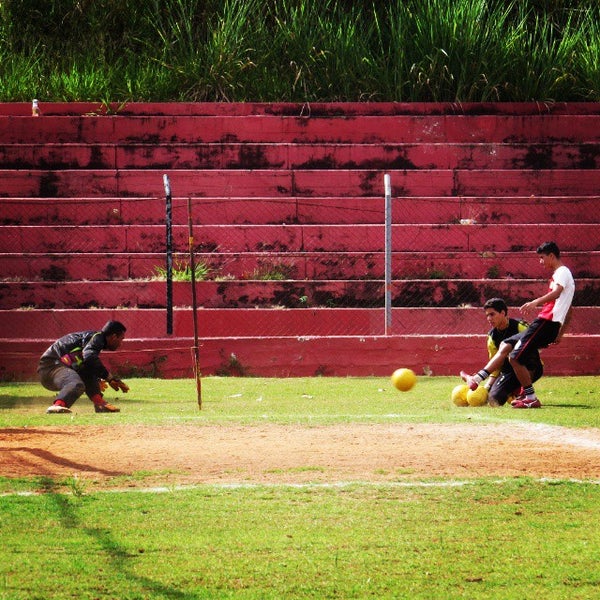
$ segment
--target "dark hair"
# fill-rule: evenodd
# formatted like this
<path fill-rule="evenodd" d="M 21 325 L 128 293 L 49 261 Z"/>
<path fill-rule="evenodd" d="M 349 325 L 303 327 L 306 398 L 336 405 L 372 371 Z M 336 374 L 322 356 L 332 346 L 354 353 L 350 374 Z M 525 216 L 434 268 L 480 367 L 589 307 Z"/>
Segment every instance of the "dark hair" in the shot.
<path fill-rule="evenodd" d="M 548 241 L 550 242 L 545 242 L 539 246 L 536 250 L 537 254 L 542 254 L 546 255 L 553 254 L 558 258 L 560 258 L 560 251 L 556 243 L 552 241 Z"/>
<path fill-rule="evenodd" d="M 103 326 L 102 331 L 105 335 L 117 334 L 118 335 L 122 334 L 126 332 L 126 327 L 122 323 L 118 321 L 110 320 Z"/>
<path fill-rule="evenodd" d="M 504 299 L 496 297 L 497 298 L 492 298 L 487 300 L 484 305 L 483 309 L 493 309 L 499 312 L 503 312 L 508 313 L 508 308 L 506 303 Z"/>

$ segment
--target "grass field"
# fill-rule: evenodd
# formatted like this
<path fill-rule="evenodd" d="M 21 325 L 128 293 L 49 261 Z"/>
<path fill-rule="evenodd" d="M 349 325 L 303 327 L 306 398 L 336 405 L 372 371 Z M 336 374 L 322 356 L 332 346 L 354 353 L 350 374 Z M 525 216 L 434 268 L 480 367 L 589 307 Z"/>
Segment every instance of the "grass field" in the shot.
<path fill-rule="evenodd" d="M 88 484 L 83 472 L 54 478 L 44 471 L 19 477 L 5 475 L 15 456 L 35 457 L 10 441 L 28 430 L 50 439 L 57 456 L 64 452 L 64 432 L 99 433 L 100 429 L 193 431 L 201 442 L 205 433 L 286 428 L 295 432 L 314 429 L 326 434 L 340 427 L 361 427 L 360 432 L 383 427 L 436 425 L 486 430 L 492 427 L 548 427 L 551 432 L 583 433 L 598 441 L 577 450 L 600 460 L 600 397 L 597 377 L 543 378 L 536 388 L 545 405 L 542 410 L 518 411 L 508 408 L 457 408 L 449 401 L 449 392 L 458 378 L 422 378 L 414 389 L 402 395 L 383 378 L 236 379 L 211 377 L 203 381 L 203 407 L 199 411 L 193 381 L 130 380 L 131 393 L 117 400 L 123 411 L 116 415 L 95 415 L 84 397 L 78 401 L 74 415 L 45 415 L 51 396 L 37 384 L 0 384 L 0 536 L 0 599 L 75 598 L 89 599 L 304 598 L 597 598 L 600 594 L 600 480 L 582 477 L 547 478 L 529 475 L 501 477 L 491 472 L 487 477 L 418 477 L 408 471 L 350 481 L 336 480 L 314 462 L 299 463 L 288 482 L 254 481 L 229 473 L 224 484 L 175 485 L 167 471 L 160 486 L 161 473 L 148 473 L 133 462 L 129 475 L 108 478 L 102 490 Z M 97 447 L 98 460 L 120 453 L 119 447 Z M 439 439 L 441 449 L 450 455 L 458 449 L 449 442 Z M 506 460 L 519 460 L 516 450 Z M 301 473 L 301 483 L 291 481 Z"/>
<path fill-rule="evenodd" d="M 253 423 L 257 422 L 298 423 L 309 425 L 351 422 L 420 422 L 449 423 L 475 419 L 496 422 L 526 418 L 537 422 L 574 427 L 600 427 L 600 396 L 597 377 L 544 377 L 535 388 L 548 410 L 517 411 L 504 407 L 498 410 L 454 407 L 450 398 L 451 389 L 462 381 L 457 377 L 421 377 L 416 387 L 404 394 L 395 390 L 387 378 L 289 378 L 285 379 L 208 377 L 202 381 L 202 410 L 198 411 L 195 383 L 190 380 L 131 379 L 132 392 L 116 401 L 124 410 L 118 415 L 102 415 L 103 420 L 122 424 L 223 423 Z M 15 427 L 47 425 L 50 421 L 44 411 L 52 401 L 52 394 L 36 383 L 0 383 L 0 427 Z M 73 407 L 78 411 L 74 418 L 62 419 L 64 424 L 97 424 L 99 416 L 90 411 L 90 404 L 84 396 Z M 109 388 L 106 398 L 113 402 L 115 395 Z"/>

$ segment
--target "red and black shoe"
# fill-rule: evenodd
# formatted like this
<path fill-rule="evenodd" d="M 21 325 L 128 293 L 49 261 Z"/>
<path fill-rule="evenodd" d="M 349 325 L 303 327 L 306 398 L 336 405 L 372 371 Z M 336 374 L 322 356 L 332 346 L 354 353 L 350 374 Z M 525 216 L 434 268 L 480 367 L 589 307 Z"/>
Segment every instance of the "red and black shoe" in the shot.
<path fill-rule="evenodd" d="M 541 403 L 537 397 L 529 398 L 525 397 L 525 398 L 517 401 L 515 400 L 511 403 L 512 407 L 516 409 L 541 408 L 542 407 Z"/>
<path fill-rule="evenodd" d="M 120 408 L 117 407 L 109 403 L 105 402 L 103 403 L 94 404 L 94 408 L 96 413 L 115 413 L 120 412 Z"/>

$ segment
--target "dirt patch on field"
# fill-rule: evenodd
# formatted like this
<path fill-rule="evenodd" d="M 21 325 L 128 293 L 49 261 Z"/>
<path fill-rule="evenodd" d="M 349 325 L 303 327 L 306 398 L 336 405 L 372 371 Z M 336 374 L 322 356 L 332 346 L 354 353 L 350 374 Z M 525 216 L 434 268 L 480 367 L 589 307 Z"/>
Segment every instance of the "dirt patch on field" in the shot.
<path fill-rule="evenodd" d="M 499 425 L 357 424 L 309 427 L 276 425 L 244 426 L 227 425 L 160 427 L 136 426 L 84 426 L 0 429 L 0 468 L 3 476 L 14 477 L 32 476 L 57 478 L 78 476 L 94 487 L 166 485 L 213 483 L 228 484 L 259 483 L 328 483 L 362 481 L 382 482 L 436 477 L 465 478 L 488 476 L 525 476 L 600 480 L 600 431 L 593 429 L 578 430 L 544 425 L 513 423 Z"/>

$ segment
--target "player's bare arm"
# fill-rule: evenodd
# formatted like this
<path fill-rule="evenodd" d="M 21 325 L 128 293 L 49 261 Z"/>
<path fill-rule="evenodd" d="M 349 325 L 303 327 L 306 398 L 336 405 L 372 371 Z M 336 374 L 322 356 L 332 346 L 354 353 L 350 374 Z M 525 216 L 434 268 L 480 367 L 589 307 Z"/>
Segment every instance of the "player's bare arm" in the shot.
<path fill-rule="evenodd" d="M 486 373 L 485 377 L 481 376 L 477 373 L 474 375 L 470 375 L 462 370 L 459 374 L 467 384 L 471 390 L 475 390 L 484 378 L 488 377 L 490 373 L 497 371 L 502 365 L 512 349 L 513 346 L 503 341 L 500 345 L 497 353 L 493 355 L 483 369 Z"/>
<path fill-rule="evenodd" d="M 529 302 L 524 303 L 520 308 L 521 312 L 525 312 L 532 309 L 537 308 L 559 297 L 562 292 L 564 288 L 560 284 L 556 284 L 556 287 L 551 291 L 544 295 Z"/>

